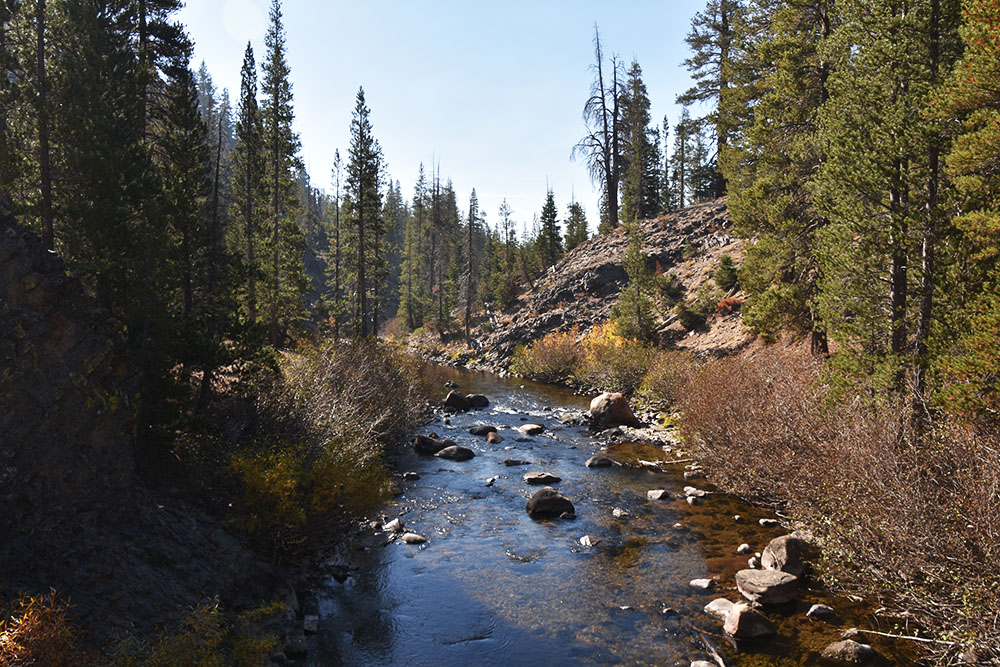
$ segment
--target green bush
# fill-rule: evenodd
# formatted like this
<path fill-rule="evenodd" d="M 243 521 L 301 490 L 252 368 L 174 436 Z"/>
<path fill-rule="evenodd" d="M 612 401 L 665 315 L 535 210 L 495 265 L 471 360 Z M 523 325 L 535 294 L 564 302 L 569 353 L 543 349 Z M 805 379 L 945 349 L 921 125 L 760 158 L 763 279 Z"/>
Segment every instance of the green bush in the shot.
<path fill-rule="evenodd" d="M 737 267 L 728 253 L 721 256 L 719 265 L 714 275 L 714 280 L 717 285 L 724 290 L 728 291 L 732 289 L 736 286 L 738 279 Z"/>
<path fill-rule="evenodd" d="M 687 330 L 692 330 L 702 326 L 713 312 L 722 294 L 707 281 L 698 290 L 694 300 L 690 303 L 678 303 L 675 307 L 675 312 L 681 325 Z"/>

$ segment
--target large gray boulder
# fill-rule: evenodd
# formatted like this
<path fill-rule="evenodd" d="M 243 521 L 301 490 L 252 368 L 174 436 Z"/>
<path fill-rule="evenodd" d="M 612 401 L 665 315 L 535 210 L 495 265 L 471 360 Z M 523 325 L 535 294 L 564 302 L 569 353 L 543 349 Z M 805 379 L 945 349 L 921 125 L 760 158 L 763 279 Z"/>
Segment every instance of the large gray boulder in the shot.
<path fill-rule="evenodd" d="M 605 392 L 591 400 L 590 409 L 591 418 L 595 424 L 608 427 L 623 425 L 637 427 L 642 426 L 629 406 L 627 401 L 623 394 Z"/>
<path fill-rule="evenodd" d="M 467 394 L 466 398 L 471 407 L 477 409 L 487 408 L 489 404 L 489 399 L 485 395 L 479 394 Z"/>
<path fill-rule="evenodd" d="M 544 487 L 535 493 L 525 506 L 530 517 L 534 519 L 559 517 L 565 513 L 575 514 L 575 509 L 571 501 L 551 487 Z"/>
<path fill-rule="evenodd" d="M 806 569 L 806 559 L 810 550 L 810 544 L 793 533 L 789 535 L 773 538 L 761 554 L 761 564 L 764 569 L 784 572 L 800 577 Z"/>
<path fill-rule="evenodd" d="M 774 570 L 743 569 L 736 573 L 737 588 L 743 596 L 751 601 L 766 605 L 775 605 L 789 602 L 797 598 L 799 594 L 799 578 L 790 574 Z"/>
<path fill-rule="evenodd" d="M 773 635 L 777 632 L 776 626 L 767 617 L 752 609 L 745 603 L 738 603 L 731 607 L 726 616 L 723 628 L 724 632 L 730 636 L 742 639 L 755 639 Z"/>

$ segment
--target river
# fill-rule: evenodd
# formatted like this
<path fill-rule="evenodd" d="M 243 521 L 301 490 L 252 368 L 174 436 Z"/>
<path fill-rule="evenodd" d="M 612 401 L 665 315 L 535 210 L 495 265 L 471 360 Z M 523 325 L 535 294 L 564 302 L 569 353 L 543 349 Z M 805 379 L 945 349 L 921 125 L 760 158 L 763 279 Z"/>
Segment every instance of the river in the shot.
<path fill-rule="evenodd" d="M 399 492 L 383 513 L 385 521 L 399 517 L 409 530 L 428 538 L 424 545 L 408 545 L 371 529 L 344 543 L 330 566 L 340 572 L 317 587 L 309 606 L 320 616 L 319 631 L 310 638 L 310 665 L 567 665 L 586 664 L 689 665 L 692 660 L 710 660 L 704 641 L 712 643 L 728 665 L 823 665 L 819 652 L 849 626 L 873 627 L 867 607 L 808 585 L 800 602 L 766 613 L 779 627 L 777 638 L 736 644 L 722 636 L 721 623 L 702 610 L 716 596 L 740 601 L 733 579 L 736 570 L 747 567 L 747 556 L 735 552 L 744 541 L 760 552 L 770 539 L 787 531 L 758 524 L 765 512 L 724 494 L 712 494 L 691 506 L 680 495 L 685 485 L 711 489 L 703 480 L 684 480 L 682 463 L 665 473 L 627 466 L 588 469 L 583 463 L 603 446 L 581 426 L 563 426 L 560 416 L 587 410 L 588 401 L 561 388 L 434 366 L 438 386 L 451 379 L 465 392 L 488 395 L 490 407 L 430 423 L 420 432 L 437 434 L 474 449 L 476 457 L 464 463 L 419 456 L 409 450 L 393 459 L 399 472 L 416 472 L 419 480 L 398 480 Z M 563 478 L 553 486 L 575 504 L 577 519 L 534 521 L 525 512 L 525 502 L 538 489 L 523 482 L 523 474 L 546 471 Z M 625 462 L 654 457 L 669 460 L 677 455 L 646 445 L 610 446 L 608 456 Z M 838 610 L 832 623 L 807 619 L 804 611 L 819 601 Z M 504 441 L 495 445 L 467 432 L 473 424 L 496 425 Z M 530 422 L 545 425 L 545 432 L 519 443 L 512 428 Z M 880 664 L 906 664 L 892 646 L 871 642 L 884 655 L 896 656 Z M 680 497 L 653 502 L 645 498 L 649 489 L 667 489 Z M 706 577 L 719 579 L 715 590 L 696 590 L 689 581 Z M 528 460 L 529 465 L 507 467 L 506 459 Z M 587 534 L 597 543 L 587 548 L 579 540 Z M 629 516 L 615 517 L 616 507 Z"/>

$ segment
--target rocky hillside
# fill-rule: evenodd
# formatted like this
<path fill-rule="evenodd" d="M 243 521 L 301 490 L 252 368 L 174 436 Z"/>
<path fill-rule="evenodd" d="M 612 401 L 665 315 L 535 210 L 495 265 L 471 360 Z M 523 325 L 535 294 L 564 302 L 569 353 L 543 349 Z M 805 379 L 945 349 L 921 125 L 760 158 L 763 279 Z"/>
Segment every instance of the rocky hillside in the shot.
<path fill-rule="evenodd" d="M 529 343 L 549 332 L 569 330 L 576 325 L 582 334 L 595 325 L 606 321 L 627 280 L 623 264 L 627 244 L 623 228 L 612 233 L 592 238 L 571 251 L 542 278 L 522 294 L 508 312 L 494 314 L 477 328 L 476 336 L 482 351 L 473 363 L 490 369 L 502 369 L 506 367 L 517 345 Z M 673 273 L 683 286 L 682 300 L 691 302 L 700 286 L 712 277 L 723 254 L 729 254 L 738 264 L 742 256 L 742 241 L 732 236 L 725 199 L 719 199 L 640 223 L 645 235 L 645 252 L 649 269 L 662 274 Z M 752 335 L 743 327 L 739 312 L 710 316 L 706 325 L 689 332 L 683 327 L 665 302 L 659 310 L 660 326 L 657 333 L 661 342 L 707 355 L 733 353 L 752 340 Z"/>

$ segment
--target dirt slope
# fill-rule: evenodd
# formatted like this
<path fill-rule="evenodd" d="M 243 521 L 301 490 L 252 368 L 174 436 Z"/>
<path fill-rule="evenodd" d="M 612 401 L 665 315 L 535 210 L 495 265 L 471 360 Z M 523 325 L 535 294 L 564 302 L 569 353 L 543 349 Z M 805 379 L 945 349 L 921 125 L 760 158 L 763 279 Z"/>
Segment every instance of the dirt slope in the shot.
<path fill-rule="evenodd" d="M 627 246 L 624 230 L 620 228 L 612 233 L 592 238 L 572 251 L 520 296 L 507 312 L 489 314 L 489 321 L 480 324 L 475 333 L 480 349 L 472 364 L 496 370 L 506 368 L 516 346 L 528 343 L 552 331 L 566 331 L 577 325 L 581 334 L 606 320 L 628 279 L 622 265 Z M 684 299 L 690 301 L 699 287 L 712 276 L 722 255 L 728 253 L 738 264 L 742 257 L 743 242 L 732 236 L 725 198 L 694 206 L 642 223 L 648 268 L 659 273 L 673 273 L 685 287 Z M 732 353 L 740 349 L 754 337 L 743 326 L 739 313 L 710 317 L 707 325 L 692 332 L 685 331 L 667 307 L 660 311 L 659 337 L 661 342 L 707 355 Z"/>

